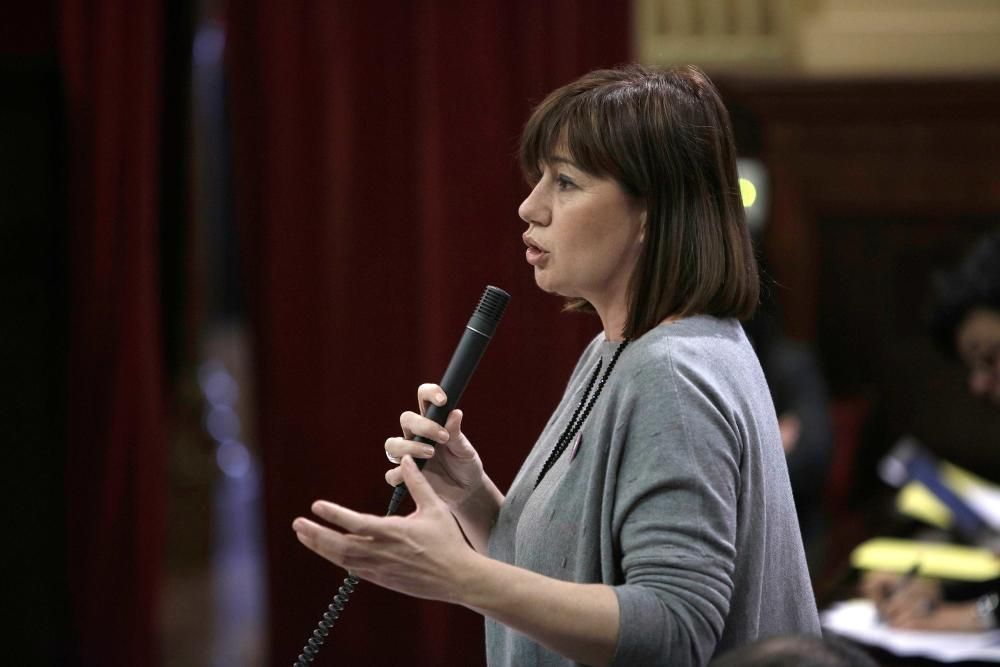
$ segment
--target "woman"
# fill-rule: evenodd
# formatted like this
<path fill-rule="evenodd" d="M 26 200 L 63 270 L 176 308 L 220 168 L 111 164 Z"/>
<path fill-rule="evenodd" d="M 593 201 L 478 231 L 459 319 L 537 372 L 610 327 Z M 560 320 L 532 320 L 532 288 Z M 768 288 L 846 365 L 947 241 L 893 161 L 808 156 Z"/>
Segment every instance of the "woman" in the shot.
<path fill-rule="evenodd" d="M 980 239 L 955 271 L 936 277 L 934 301 L 929 323 L 932 336 L 940 349 L 948 355 L 957 358 L 968 370 L 968 391 L 974 396 L 991 402 L 1000 408 L 1000 230 L 995 230 Z"/>
<path fill-rule="evenodd" d="M 506 495 L 485 474 L 481 460 L 461 431 L 462 412 L 453 411 L 444 428 L 413 412 L 401 415 L 402 436 L 384 443 L 389 460 L 403 462 L 385 475 L 389 484 L 407 483 L 418 509 L 408 517 L 373 517 L 320 501 L 312 510 L 338 529 L 297 518 L 293 526 L 304 545 L 363 578 L 407 594 L 465 605 L 486 616 L 487 657 L 490 665 L 703 665 L 717 652 L 772 634 L 818 633 L 818 621 L 803 556 L 775 414 L 760 368 L 736 318 L 749 316 L 758 300 L 757 271 L 739 198 L 730 125 L 717 92 L 704 74 L 692 66 L 664 71 L 632 66 L 593 72 L 551 94 L 535 110 L 522 136 L 521 164 L 533 190 L 520 206 L 527 260 L 541 289 L 569 298 L 568 307 L 596 312 L 604 329 L 583 353 L 562 399 Z M 426 383 L 418 389 L 418 405 L 445 402 L 441 388 Z M 419 434 L 440 443 L 436 450 L 412 441 Z M 430 458 L 421 474 L 412 458 Z"/>
<path fill-rule="evenodd" d="M 967 369 L 967 386 L 970 394 L 1000 407 L 1000 230 L 995 230 L 978 241 L 956 270 L 936 276 L 933 304 L 929 320 L 930 333 L 941 351 L 961 362 Z M 863 577 L 860 588 L 862 595 L 872 600 L 887 623 L 900 629 L 960 632 L 978 632 L 995 629 L 1000 619 L 1000 580 L 971 583 L 947 582 L 921 577 L 911 578 L 892 573 L 870 572 Z"/>

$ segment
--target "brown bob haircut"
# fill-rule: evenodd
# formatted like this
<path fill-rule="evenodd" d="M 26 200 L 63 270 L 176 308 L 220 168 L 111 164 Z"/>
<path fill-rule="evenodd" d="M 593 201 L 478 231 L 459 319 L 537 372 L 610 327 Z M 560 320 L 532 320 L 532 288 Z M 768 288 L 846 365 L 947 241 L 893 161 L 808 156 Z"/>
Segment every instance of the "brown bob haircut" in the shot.
<path fill-rule="evenodd" d="M 759 299 L 758 269 L 747 226 L 736 172 L 734 143 L 729 116 L 714 85 L 699 68 L 688 66 L 659 69 L 630 65 L 615 69 L 593 71 L 551 93 L 533 112 L 523 131 L 520 149 L 521 168 L 530 184 L 538 183 L 544 166 L 562 149 L 578 166 L 593 175 L 615 179 L 627 194 L 643 202 L 646 213 L 645 241 L 628 289 L 628 315 L 623 336 L 636 339 L 669 316 L 682 317 L 700 314 L 747 319 L 753 314 Z M 587 301 L 577 298 L 568 300 L 566 309 L 594 311 Z"/>

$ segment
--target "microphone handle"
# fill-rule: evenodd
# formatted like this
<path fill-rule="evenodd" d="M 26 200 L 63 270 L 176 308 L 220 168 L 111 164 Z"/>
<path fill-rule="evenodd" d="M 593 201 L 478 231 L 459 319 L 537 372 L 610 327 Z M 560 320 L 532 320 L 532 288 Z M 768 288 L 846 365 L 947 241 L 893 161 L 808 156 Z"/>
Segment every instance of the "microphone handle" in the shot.
<path fill-rule="evenodd" d="M 439 384 L 448 400 L 444 405 L 428 404 L 425 416 L 443 427 L 450 412 L 456 408 L 489 342 L 490 338 L 467 326 Z M 415 436 L 412 440 L 433 446 L 439 444 L 430 439 L 422 436 Z M 421 469 L 427 459 L 421 459 L 416 461 Z"/>
<path fill-rule="evenodd" d="M 456 348 L 440 383 L 447 399 L 445 405 L 430 404 L 426 411 L 425 416 L 442 426 L 446 423 L 447 417 L 456 407 L 491 338 L 467 325 L 465 330 Z M 408 493 L 405 484 L 400 484 L 394 490 L 386 515 L 394 514 Z M 422 436 L 415 436 L 412 440 L 436 447 L 437 442 Z M 421 470 L 426 463 L 427 459 L 414 459 Z"/>

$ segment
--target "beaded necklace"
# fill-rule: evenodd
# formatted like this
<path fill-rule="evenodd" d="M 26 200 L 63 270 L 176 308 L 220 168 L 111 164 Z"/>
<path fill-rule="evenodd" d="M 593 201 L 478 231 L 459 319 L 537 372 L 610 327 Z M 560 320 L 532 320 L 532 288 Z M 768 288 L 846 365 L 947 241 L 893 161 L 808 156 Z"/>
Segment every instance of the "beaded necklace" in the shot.
<path fill-rule="evenodd" d="M 590 393 L 601 370 L 603 363 L 603 358 L 599 360 L 591 376 L 584 393 L 571 418 L 557 440 L 556 444 L 546 460 L 536 480 L 536 489 L 544 477 L 579 431 L 604 387 L 619 357 L 629 342 L 626 338 L 619 344 L 598 384 L 594 395 L 590 398 Z"/>

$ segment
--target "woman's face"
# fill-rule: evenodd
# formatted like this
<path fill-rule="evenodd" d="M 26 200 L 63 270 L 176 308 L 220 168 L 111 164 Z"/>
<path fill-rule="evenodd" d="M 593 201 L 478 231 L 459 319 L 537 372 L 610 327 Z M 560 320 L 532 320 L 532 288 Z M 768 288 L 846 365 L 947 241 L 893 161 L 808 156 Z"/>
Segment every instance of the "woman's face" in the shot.
<path fill-rule="evenodd" d="M 527 246 L 526 259 L 534 268 L 535 281 L 542 290 L 564 296 L 585 298 L 604 318 L 606 309 L 625 307 L 628 283 L 640 252 L 645 214 L 641 204 L 628 196 L 614 179 L 596 177 L 584 171 L 571 160 L 568 151 L 558 149 L 553 157 L 544 167 L 541 178 L 518 209 L 519 216 L 529 225 L 523 236 Z"/>
<path fill-rule="evenodd" d="M 973 395 L 986 398 L 1000 407 L 1000 313 L 987 309 L 978 309 L 972 311 L 960 324 L 956 333 L 956 345 L 959 356 L 969 370 L 968 382 L 970 391 Z"/>

